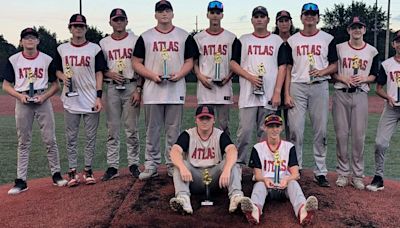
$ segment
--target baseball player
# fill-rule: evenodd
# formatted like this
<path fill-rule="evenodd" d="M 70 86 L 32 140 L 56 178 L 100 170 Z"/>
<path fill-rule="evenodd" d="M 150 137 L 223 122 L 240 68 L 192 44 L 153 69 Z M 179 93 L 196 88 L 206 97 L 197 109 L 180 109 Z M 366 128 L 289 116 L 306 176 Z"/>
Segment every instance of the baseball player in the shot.
<path fill-rule="evenodd" d="M 251 204 L 250 198 L 243 196 L 241 184 L 241 177 L 240 166 L 236 164 L 237 154 L 237 150 L 230 138 L 226 133 L 219 129 L 214 127 L 215 119 L 215 115 L 212 106 L 206 105 L 200 105 L 196 110 L 196 115 L 195 119 L 196 127 L 191 128 L 181 133 L 177 141 L 171 149 L 171 159 L 175 167 L 173 178 L 175 190 L 175 196 L 170 201 L 171 208 L 175 211 L 192 214 L 193 210 L 190 201 L 191 192 L 205 192 L 204 173 L 206 168 L 211 178 L 209 185 L 211 193 L 214 189 L 221 188 L 228 188 L 228 195 L 230 199 L 229 212 L 234 212 L 237 208 L 239 204 Z"/>
<path fill-rule="evenodd" d="M 305 199 L 303 192 L 297 180 L 300 178 L 296 152 L 293 144 L 289 142 L 281 140 L 280 135 L 283 129 L 282 126 L 283 121 L 281 117 L 275 114 L 270 114 L 265 119 L 264 124 L 265 126 L 266 140 L 255 145 L 252 150 L 249 165 L 253 170 L 254 175 L 256 182 L 254 185 L 251 197 L 251 202 L 246 201 L 241 204 L 241 208 L 249 222 L 253 224 L 258 224 L 262 213 L 266 197 L 270 195 L 272 199 L 289 198 L 300 224 L 303 225 L 310 223 L 314 213 L 318 208 L 318 201 L 315 196 L 311 196 Z"/>
<path fill-rule="evenodd" d="M 300 171 L 302 169 L 302 165 L 304 130 L 306 111 L 309 111 L 314 136 L 313 141 L 313 150 L 315 162 L 315 170 L 314 168 L 315 180 L 319 186 L 326 187 L 331 186 L 326 178 L 327 172 L 326 162 L 327 144 L 327 130 L 329 93 L 327 79 L 329 79 L 331 74 L 337 72 L 337 57 L 336 46 L 332 35 L 318 29 L 317 25 L 320 19 L 318 6 L 313 3 L 308 3 L 303 5 L 301 12 L 301 20 L 303 24 L 303 30 L 291 36 L 288 41 L 293 62 L 292 66 L 288 66 L 287 85 L 286 91 L 290 91 L 285 96 L 285 104 L 291 108 L 288 113 L 291 141 L 295 144 Z"/>
<path fill-rule="evenodd" d="M 277 24 L 273 33 L 279 35 L 282 39 L 286 48 L 288 47 L 287 40 L 294 32 L 295 31 L 290 13 L 288 11 L 282 10 L 277 13 L 275 23 Z M 288 122 L 288 109 L 285 105 L 281 105 L 276 114 L 280 115 L 284 117 L 285 132 L 285 136 L 286 140 L 290 140 L 290 132 Z M 287 87 L 284 87 L 281 92 L 281 101 L 284 101 L 285 93 L 285 89 L 283 89 Z M 286 80 L 283 82 L 286 83 Z"/>
<path fill-rule="evenodd" d="M 366 32 L 366 26 L 358 17 L 354 17 L 352 21 L 348 26 L 347 31 L 350 36 L 350 40 L 337 45 L 338 63 L 338 73 L 333 75 L 336 80 L 334 87 L 335 89 L 333 96 L 332 114 L 336 136 L 336 148 L 338 163 L 337 168 L 338 178 L 336 182 L 336 186 L 343 187 L 349 184 L 349 176 L 352 176 L 351 184 L 357 189 L 363 190 L 365 186 L 363 182 L 364 172 L 364 145 L 366 130 L 368 119 L 368 101 L 369 83 L 374 82 L 378 71 L 378 51 L 372 46 L 363 41 L 363 37 Z M 348 148 L 348 141 L 351 141 L 351 154 Z M 350 163 L 349 154 L 352 158 Z"/>
<path fill-rule="evenodd" d="M 58 46 L 57 51 L 57 77 L 64 82 L 61 98 L 65 110 L 64 114 L 67 155 L 68 156 L 69 168 L 68 174 L 69 178 L 68 185 L 70 187 L 77 186 L 80 182 L 77 171 L 78 161 L 78 142 L 79 126 L 82 117 L 86 136 L 86 144 L 84 149 L 85 159 L 85 167 L 82 174 L 83 179 L 86 184 L 95 184 L 96 182 L 92 170 L 92 166 L 95 150 L 96 136 L 100 113 L 102 106 L 101 100 L 102 94 L 102 84 L 103 76 L 102 71 L 106 71 L 106 64 L 100 47 L 96 44 L 87 41 L 85 37 L 87 29 L 86 18 L 80 14 L 75 14 L 71 16 L 68 27 L 72 35 L 71 41 Z"/>
<path fill-rule="evenodd" d="M 15 116 L 18 139 L 18 144 L 17 151 L 18 155 L 17 170 L 17 179 L 15 179 L 15 186 L 8 191 L 8 194 L 17 194 L 22 192 L 28 190 L 27 181 L 27 176 L 29 156 L 31 145 L 33 120 L 37 119 L 41 132 L 42 139 L 46 147 L 48 160 L 54 185 L 65 186 L 67 182 L 62 177 L 60 173 L 60 168 L 59 151 L 56 141 L 54 115 L 52 105 L 49 99 L 52 96 L 59 90 L 59 85 L 57 81 L 53 59 L 49 56 L 37 50 L 37 47 L 40 41 L 38 32 L 32 28 L 27 28 L 21 31 L 20 45 L 24 50 L 11 56 L 6 64 L 5 71 L 3 75 L 3 88 L 7 93 L 16 98 Z"/>
<path fill-rule="evenodd" d="M 371 191 L 377 191 L 385 189 L 383 180 L 384 172 L 384 165 L 385 153 L 389 146 L 390 140 L 393 134 L 396 130 L 397 125 L 400 118 L 400 44 L 400 30 L 395 33 L 392 45 L 395 50 L 396 55 L 382 62 L 377 79 L 376 93 L 381 97 L 386 100 L 384 108 L 377 128 L 377 132 L 375 142 L 375 175 L 370 185 L 367 185 L 367 189 Z M 386 91 L 383 89 L 386 84 Z"/>
<path fill-rule="evenodd" d="M 257 138 L 259 142 L 263 132 L 262 130 L 263 120 L 265 115 L 276 111 L 281 101 L 281 89 L 285 77 L 287 60 L 286 48 L 284 48 L 283 41 L 278 35 L 270 33 L 267 29 L 269 21 L 268 13 L 266 8 L 262 6 L 258 6 L 252 10 L 252 22 L 254 29 L 254 33 L 242 35 L 239 40 L 235 40 L 232 57 L 230 64 L 232 71 L 239 75 L 240 90 L 239 101 L 239 127 L 237 133 L 237 147 L 239 152 L 238 163 L 246 165 L 248 146 L 251 141 L 253 129 L 257 129 Z"/>
<path fill-rule="evenodd" d="M 120 128 L 121 122 L 125 127 L 127 156 L 130 173 L 138 179 L 140 172 L 138 168 L 139 162 L 139 153 L 140 151 L 139 142 L 138 121 L 139 119 L 142 83 L 139 76 L 134 73 L 132 66 L 132 58 L 134 47 L 138 37 L 132 33 L 126 31 L 126 27 L 128 23 L 127 15 L 123 9 L 117 8 L 111 11 L 109 22 L 113 29 L 113 33 L 100 41 L 100 45 L 107 63 L 109 71 L 105 72 L 105 78 L 104 82 L 107 84 L 106 97 L 106 110 L 108 134 L 107 145 L 107 160 L 108 168 L 102 178 L 103 182 L 104 181 L 118 177 L 120 141 Z"/>
<path fill-rule="evenodd" d="M 208 3 L 207 12 L 207 17 L 209 20 L 209 28 L 195 35 L 194 38 L 197 44 L 200 56 L 195 60 L 194 69 L 196 75 L 198 79 L 197 88 L 197 96 L 198 104 L 206 104 L 211 105 L 215 108 L 216 112 L 217 121 L 220 129 L 230 135 L 229 126 L 229 111 L 230 107 L 233 102 L 233 98 L 232 83 L 231 79 L 233 75 L 229 68 L 229 60 L 231 59 L 233 42 L 237 38 L 234 34 L 221 27 L 221 21 L 223 17 L 223 4 L 218 1 L 212 1 Z"/>
<path fill-rule="evenodd" d="M 172 6 L 169 1 L 162 0 L 156 3 L 155 8 L 155 17 L 157 21 L 156 27 L 150 29 L 142 34 L 135 45 L 133 63 L 134 70 L 141 76 L 145 78 L 143 89 L 143 100 L 145 111 L 146 139 L 145 160 L 145 170 L 139 175 L 139 179 L 144 180 L 158 175 L 157 168 L 161 162 L 160 141 L 161 131 L 164 127 L 166 141 L 164 155 L 168 170 L 168 175 L 172 177 L 173 171 L 173 166 L 170 160 L 169 152 L 171 147 L 179 136 L 182 121 L 183 105 L 185 100 L 186 88 L 186 84 L 184 78 L 193 67 L 193 57 L 195 53 L 195 43 L 192 37 L 184 30 L 173 25 L 172 20 L 174 16 Z"/>

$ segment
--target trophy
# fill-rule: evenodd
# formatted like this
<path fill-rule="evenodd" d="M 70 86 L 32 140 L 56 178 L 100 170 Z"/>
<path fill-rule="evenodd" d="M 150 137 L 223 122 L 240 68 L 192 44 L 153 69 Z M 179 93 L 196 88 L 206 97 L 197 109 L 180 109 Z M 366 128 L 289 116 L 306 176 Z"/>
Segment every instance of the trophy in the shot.
<path fill-rule="evenodd" d="M 27 77 L 29 81 L 29 92 L 27 100 L 30 103 L 36 103 L 38 99 L 37 97 L 34 97 L 34 82 L 36 79 L 36 75 L 33 73 L 31 69 L 28 69 L 27 76 Z"/>
<path fill-rule="evenodd" d="M 211 80 L 215 83 L 221 83 L 222 81 L 220 73 L 220 68 L 222 60 L 221 54 L 220 52 L 216 52 L 214 56 L 215 68 L 215 75 L 213 80 Z"/>
<path fill-rule="evenodd" d="M 117 70 L 120 75 L 123 75 L 123 71 L 125 68 L 125 63 L 123 59 L 118 59 L 116 62 L 116 66 Z M 115 89 L 120 90 L 125 90 L 126 88 L 124 84 L 125 82 L 126 81 L 122 82 L 122 84 L 120 84 L 118 83 L 115 88 Z"/>
<path fill-rule="evenodd" d="M 400 73 L 398 72 L 396 72 L 395 77 L 395 78 L 397 85 L 397 102 L 394 103 L 394 106 L 400 106 Z"/>
<path fill-rule="evenodd" d="M 308 53 L 307 56 L 309 64 L 309 71 L 313 70 L 314 68 L 315 70 L 315 62 L 314 55 L 312 53 Z M 310 80 L 309 84 L 312 84 L 314 82 L 315 78 L 314 76 L 310 76 Z"/>
<path fill-rule="evenodd" d="M 274 158 L 274 183 L 275 187 L 278 187 L 280 184 L 280 165 L 281 161 L 280 160 L 279 151 L 275 151 Z"/>
<path fill-rule="evenodd" d="M 358 74 L 358 71 L 360 67 L 360 60 L 356 54 L 352 59 L 353 77 L 354 76 Z"/>
<path fill-rule="evenodd" d="M 167 60 L 169 59 L 169 55 L 166 48 L 163 48 L 161 52 L 161 56 L 163 60 L 163 76 L 162 74 L 161 79 L 165 80 L 169 80 L 170 79 L 170 75 L 168 73 Z"/>
<path fill-rule="evenodd" d="M 266 72 L 265 67 L 263 63 L 261 63 L 256 67 L 258 68 L 257 71 L 257 77 L 261 79 L 262 81 L 263 79 L 263 77 Z M 262 84 L 261 87 L 254 87 L 253 94 L 258 95 L 263 95 L 264 93 L 264 89 Z"/>
<path fill-rule="evenodd" d="M 72 97 L 77 96 L 79 95 L 77 91 L 74 91 L 73 87 L 72 78 L 73 74 L 74 74 L 69 64 L 66 64 L 65 68 L 65 72 L 64 73 L 67 77 L 69 80 L 68 93 L 67 91 L 65 95 L 68 97 Z"/>
<path fill-rule="evenodd" d="M 201 202 L 201 205 L 204 206 L 212 206 L 213 204 L 213 203 L 210 199 L 210 187 L 209 185 L 211 184 L 212 178 L 209 173 L 208 169 L 205 169 L 203 172 L 203 183 L 205 184 L 206 196 L 205 200 Z"/>

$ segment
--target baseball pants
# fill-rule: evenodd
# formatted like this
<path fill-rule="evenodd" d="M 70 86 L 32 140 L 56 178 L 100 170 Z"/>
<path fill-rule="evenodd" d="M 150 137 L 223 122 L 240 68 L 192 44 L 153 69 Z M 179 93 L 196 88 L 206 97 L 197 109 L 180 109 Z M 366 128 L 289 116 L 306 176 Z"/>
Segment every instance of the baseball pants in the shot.
<path fill-rule="evenodd" d="M 336 169 L 338 174 L 344 176 L 351 176 L 362 178 L 364 175 L 364 144 L 367 124 L 368 122 L 368 96 L 366 92 L 361 91 L 357 91 L 353 93 L 347 93 L 336 89 L 333 95 L 332 113 L 334 126 L 336 134 L 336 150 L 338 163 Z M 349 137 L 351 137 L 351 151 L 348 147 Z M 351 162 L 350 164 L 349 157 L 351 155 Z"/>
<path fill-rule="evenodd" d="M 248 164 L 249 145 L 251 141 L 253 134 L 254 129 L 256 129 L 257 139 L 258 143 L 262 138 L 264 133 L 263 126 L 265 116 L 270 113 L 274 112 L 274 111 L 266 109 L 263 107 L 250 107 L 246 108 L 239 108 L 239 126 L 237 132 L 237 140 L 238 158 L 237 163 L 242 164 Z"/>
<path fill-rule="evenodd" d="M 26 181 L 28 168 L 29 154 L 31 149 L 32 133 L 33 120 L 36 119 L 38 123 L 41 134 L 42 140 L 45 145 L 50 169 L 52 175 L 57 172 L 60 172 L 60 163 L 58 146 L 56 142 L 54 113 L 50 99 L 41 104 L 24 104 L 17 100 L 16 101 L 15 112 L 16 126 L 18 141 L 18 145 L 17 174 L 17 178 Z"/>
<path fill-rule="evenodd" d="M 191 192 L 200 194 L 205 193 L 205 185 L 203 182 L 203 176 L 204 168 L 200 168 L 194 167 L 188 161 L 184 160 L 184 163 L 191 173 L 192 174 L 193 182 L 184 182 L 181 177 L 179 169 L 176 167 L 174 167 L 173 182 L 174 182 L 175 194 L 177 196 L 183 194 L 190 196 Z M 243 195 L 241 183 L 241 173 L 239 164 L 234 164 L 231 170 L 230 182 L 228 188 L 228 194 L 229 198 L 234 195 L 238 194 Z M 212 178 L 210 185 L 210 190 L 219 189 L 219 178 L 223 170 L 226 161 L 221 161 L 220 163 L 212 167 L 208 167 L 209 174 Z"/>
<path fill-rule="evenodd" d="M 300 208 L 306 201 L 304 194 L 300 186 L 297 181 L 293 180 L 289 182 L 288 183 L 287 187 L 284 191 L 286 196 L 290 201 L 293 207 L 296 217 L 298 217 L 298 213 Z M 265 201 L 268 194 L 272 194 L 271 192 L 277 190 L 267 188 L 264 182 L 258 182 L 254 184 L 251 197 L 252 202 L 262 208 L 264 207 Z M 262 210 L 259 212 L 262 213 Z"/>
<path fill-rule="evenodd" d="M 218 128 L 225 132 L 226 133 L 230 136 L 229 123 L 230 118 L 229 116 L 230 104 L 205 104 L 203 105 L 208 105 L 213 107 L 216 113 L 216 120 Z M 202 105 L 204 104 L 200 104 L 198 105 Z"/>
<path fill-rule="evenodd" d="M 106 102 L 106 111 L 108 135 L 107 142 L 107 161 L 108 167 L 119 168 L 120 148 L 120 130 L 122 124 L 125 128 L 124 130 L 126 137 L 126 142 L 128 166 L 139 164 L 139 153 L 140 153 L 138 124 L 140 112 L 140 105 L 135 107 L 131 103 L 132 95 L 136 88 L 136 82 L 132 82 L 125 85 L 126 89 L 124 90 L 117 90 L 115 84 L 108 84 L 105 98 Z"/>
<path fill-rule="evenodd" d="M 390 140 L 394 133 L 397 127 L 398 123 L 400 119 L 400 107 L 392 107 L 386 103 L 385 104 L 384 109 L 378 124 L 377 132 L 375 142 L 375 169 L 376 167 L 375 175 L 379 176 L 384 177 L 384 163 L 385 153 L 389 146 Z"/>
<path fill-rule="evenodd" d="M 289 110 L 288 114 L 291 140 L 295 146 L 300 170 L 302 168 L 303 144 L 304 138 L 305 116 L 308 109 L 314 136 L 313 139 L 313 151 L 315 163 L 314 174 L 317 175 L 327 175 L 326 159 L 327 149 L 327 126 L 329 106 L 329 100 L 328 81 L 324 81 L 312 84 L 300 83 L 291 83 L 290 90 L 291 96 L 294 101 L 294 107 Z"/>
<path fill-rule="evenodd" d="M 92 167 L 93 160 L 95 152 L 95 146 L 96 140 L 97 130 L 99 123 L 99 119 L 100 113 L 74 114 L 71 113 L 66 110 L 64 112 L 65 129 L 67 154 L 69 163 L 69 169 L 76 169 L 78 165 L 78 143 L 79 127 L 81 118 L 82 116 L 86 138 L 86 143 L 84 149 L 84 159 L 85 167 Z"/>
<path fill-rule="evenodd" d="M 164 126 L 165 133 L 165 151 L 164 155 L 165 159 L 165 162 L 169 167 L 173 165 L 170 159 L 170 150 L 173 144 L 175 144 L 181 130 L 183 108 L 183 104 L 150 104 L 144 105 L 145 111 L 146 139 L 145 162 L 145 168 L 155 170 L 161 163 L 161 153 L 160 149 L 161 133 Z"/>

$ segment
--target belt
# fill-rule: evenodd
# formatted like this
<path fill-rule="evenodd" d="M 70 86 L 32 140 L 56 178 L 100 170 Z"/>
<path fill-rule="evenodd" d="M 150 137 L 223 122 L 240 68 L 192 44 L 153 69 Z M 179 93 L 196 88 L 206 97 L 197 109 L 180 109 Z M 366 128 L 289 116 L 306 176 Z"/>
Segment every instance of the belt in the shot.
<path fill-rule="evenodd" d="M 125 79 L 123 83 L 124 84 L 129 84 L 129 83 L 137 81 L 137 79 L 133 78 L 131 79 Z M 106 80 L 104 80 L 105 83 L 110 84 L 117 84 L 115 85 L 121 84 L 113 80 L 112 81 Z"/>
<path fill-rule="evenodd" d="M 342 88 L 337 90 L 339 90 L 346 93 L 353 93 L 359 91 L 363 91 L 359 88 L 355 87 L 350 87 L 352 88 Z"/>
<path fill-rule="evenodd" d="M 40 89 L 38 90 L 34 90 L 34 92 L 32 93 L 37 94 L 43 94 L 41 93 L 45 92 L 46 89 Z M 29 94 L 29 90 L 25 91 L 18 91 L 18 93 L 23 94 Z"/>

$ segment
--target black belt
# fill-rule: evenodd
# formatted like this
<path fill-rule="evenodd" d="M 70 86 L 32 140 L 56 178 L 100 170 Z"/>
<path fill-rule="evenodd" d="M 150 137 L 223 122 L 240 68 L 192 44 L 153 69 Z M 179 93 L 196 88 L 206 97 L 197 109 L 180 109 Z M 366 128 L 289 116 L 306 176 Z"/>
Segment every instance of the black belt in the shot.
<path fill-rule="evenodd" d="M 46 89 L 42 89 L 38 90 L 34 90 L 33 94 L 34 93 L 35 94 L 39 94 L 43 93 Z M 29 90 L 25 91 L 18 91 L 18 93 L 23 94 L 29 94 Z"/>
<path fill-rule="evenodd" d="M 137 81 L 137 79 L 133 78 L 131 79 L 125 79 L 123 83 L 124 84 L 129 84 L 129 83 Z M 121 84 L 113 80 L 112 81 L 106 80 L 104 80 L 105 83 L 110 84 L 117 84 L 115 85 Z"/>
<path fill-rule="evenodd" d="M 323 82 L 322 80 L 318 80 L 311 82 L 311 84 L 319 84 Z"/>
<path fill-rule="evenodd" d="M 351 87 L 353 88 L 342 88 L 337 90 L 339 90 L 346 93 L 353 93 L 359 91 L 360 91 L 362 90 L 356 87 Z"/>

